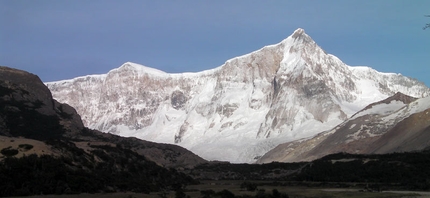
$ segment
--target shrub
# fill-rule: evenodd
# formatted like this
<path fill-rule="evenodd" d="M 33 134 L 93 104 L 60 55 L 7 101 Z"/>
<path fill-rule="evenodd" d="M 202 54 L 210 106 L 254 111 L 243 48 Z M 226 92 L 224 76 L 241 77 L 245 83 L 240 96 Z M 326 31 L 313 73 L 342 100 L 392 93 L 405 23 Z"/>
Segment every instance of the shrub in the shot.
<path fill-rule="evenodd" d="M 221 197 L 222 198 L 234 198 L 235 196 L 233 193 L 225 189 L 221 191 L 216 193 L 216 195 Z"/>
<path fill-rule="evenodd" d="M 256 190 L 258 185 L 256 183 L 248 182 L 243 182 L 240 187 L 240 188 L 244 188 L 248 191 L 254 191 Z"/>
<path fill-rule="evenodd" d="M 202 197 L 205 198 L 209 198 L 216 194 L 214 190 L 203 190 L 201 191 L 200 192 Z"/>
<path fill-rule="evenodd" d="M 33 145 L 27 144 L 21 144 L 20 143 L 19 148 L 21 148 L 25 150 L 29 150 L 33 148 Z"/>
<path fill-rule="evenodd" d="M 16 149 L 13 149 L 10 147 L 6 148 L 5 148 L 1 150 L 1 154 L 3 154 L 5 156 L 10 157 L 15 155 L 19 153 L 20 152 Z"/>

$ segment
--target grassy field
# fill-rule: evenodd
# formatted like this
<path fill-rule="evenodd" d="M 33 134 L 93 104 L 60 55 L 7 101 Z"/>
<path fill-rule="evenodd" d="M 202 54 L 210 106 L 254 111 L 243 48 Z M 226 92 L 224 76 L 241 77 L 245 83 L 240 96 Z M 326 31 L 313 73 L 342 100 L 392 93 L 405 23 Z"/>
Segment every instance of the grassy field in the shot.
<path fill-rule="evenodd" d="M 341 198 L 345 197 L 360 198 L 395 198 L 430 197 L 430 195 L 423 195 L 413 192 L 397 193 L 399 192 L 360 192 L 359 189 L 355 189 L 347 188 L 349 189 L 331 188 L 326 189 L 318 188 L 314 188 L 295 186 L 279 186 L 259 185 L 257 190 L 252 192 L 240 188 L 242 181 L 206 181 L 198 185 L 187 186 L 185 190 L 185 194 L 193 198 L 202 197 L 201 191 L 210 190 L 217 192 L 221 191 L 225 189 L 233 193 L 237 196 L 241 196 L 246 195 L 253 196 L 257 194 L 259 190 L 263 190 L 267 194 L 271 194 L 273 189 L 277 189 L 281 193 L 286 193 L 291 198 Z M 52 198 L 56 197 L 65 198 L 139 198 L 160 198 L 162 193 L 141 194 L 137 193 L 127 193 L 106 193 L 90 194 L 68 195 L 50 195 L 30 196 L 33 198 Z M 172 191 L 163 193 L 165 197 L 175 197 L 175 192 Z"/>

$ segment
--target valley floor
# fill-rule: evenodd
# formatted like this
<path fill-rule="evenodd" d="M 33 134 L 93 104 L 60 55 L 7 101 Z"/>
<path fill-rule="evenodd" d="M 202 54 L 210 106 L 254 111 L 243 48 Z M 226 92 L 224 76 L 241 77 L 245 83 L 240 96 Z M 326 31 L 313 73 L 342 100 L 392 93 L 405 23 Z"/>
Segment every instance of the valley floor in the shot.
<path fill-rule="evenodd" d="M 258 187 L 256 191 L 246 191 L 240 187 L 243 181 L 205 181 L 198 185 L 193 185 L 187 186 L 184 192 L 189 197 L 194 198 L 203 197 L 201 192 L 204 191 L 212 190 L 216 192 L 220 192 L 224 190 L 227 190 L 237 196 L 249 196 L 253 197 L 262 192 L 271 195 L 274 188 L 280 193 L 285 193 L 291 198 L 320 197 L 331 198 L 340 198 L 344 197 L 361 198 L 411 198 L 415 197 L 424 198 L 430 198 L 430 192 L 414 191 L 393 191 L 371 192 L 363 191 L 363 189 L 355 188 L 322 188 L 298 186 L 291 186 L 269 185 L 265 184 Z M 52 198 L 56 197 L 65 198 L 138 198 L 146 198 L 175 197 L 175 192 L 172 191 L 161 193 L 155 193 L 147 194 L 127 192 L 117 193 L 105 193 L 87 194 L 65 195 L 46 195 L 30 196 L 30 198 Z M 257 181 L 256 183 L 261 183 Z"/>

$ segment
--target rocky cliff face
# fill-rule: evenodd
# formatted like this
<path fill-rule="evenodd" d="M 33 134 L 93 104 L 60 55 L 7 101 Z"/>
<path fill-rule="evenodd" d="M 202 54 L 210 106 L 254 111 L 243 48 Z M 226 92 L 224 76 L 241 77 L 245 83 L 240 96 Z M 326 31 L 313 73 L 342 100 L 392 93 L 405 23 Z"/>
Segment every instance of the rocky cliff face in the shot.
<path fill-rule="evenodd" d="M 62 104 L 53 99 L 50 91 L 41 81 L 37 76 L 23 71 L 5 67 L 0 67 L 0 97 L 2 113 L 0 116 L 0 127 L 2 134 L 13 136 L 24 136 L 36 139 L 44 140 L 53 137 L 57 137 L 74 134 L 82 130 L 84 127 L 80 117 L 73 108 L 66 104 Z"/>
<path fill-rule="evenodd" d="M 430 145 L 430 97 L 418 99 L 405 95 L 401 93 L 397 93 L 391 97 L 369 105 L 355 114 L 350 118 L 332 129 L 321 133 L 311 138 L 281 144 L 266 154 L 258 160 L 258 163 L 266 163 L 274 161 L 286 162 L 311 161 L 322 157 L 326 155 L 342 152 L 358 154 L 363 154 L 403 152 L 422 150 Z"/>
<path fill-rule="evenodd" d="M 170 74 L 140 65 L 128 62 L 106 74 L 81 77 L 69 80 L 46 83 L 55 98 L 74 107 L 82 117 L 85 126 L 106 132 L 164 143 L 175 143 L 191 150 L 204 158 L 212 160 L 225 160 L 233 162 L 253 162 L 278 144 L 311 136 L 334 127 L 370 103 L 383 99 L 399 91 L 415 97 L 427 96 L 430 92 L 424 84 L 398 74 L 381 73 L 367 67 L 350 67 L 334 56 L 326 53 L 302 29 L 298 29 L 290 36 L 278 44 L 267 46 L 252 53 L 228 60 L 224 65 L 214 69 L 197 73 Z"/>
<path fill-rule="evenodd" d="M 86 153 L 90 153 L 91 149 L 89 145 L 109 145 L 114 147 L 121 145 L 121 151 L 125 149 L 129 149 L 153 161 L 162 166 L 170 167 L 189 168 L 206 161 L 187 150 L 176 145 L 160 144 L 132 138 L 125 138 L 110 134 L 103 133 L 85 128 L 80 117 L 75 110 L 70 105 L 60 103 L 53 99 L 50 91 L 41 81 L 37 76 L 27 72 L 6 67 L 0 67 L 0 137 L 2 141 L 0 149 L 4 149 L 16 145 L 11 141 L 5 141 L 2 139 L 20 138 L 19 142 L 36 142 L 39 146 L 34 148 L 32 152 L 39 154 L 48 154 L 58 156 L 69 155 L 70 153 L 65 148 L 60 149 L 47 145 L 46 142 L 58 141 L 62 141 L 66 142 L 76 149 Z M 40 147 L 47 151 L 43 153 L 35 150 Z"/>

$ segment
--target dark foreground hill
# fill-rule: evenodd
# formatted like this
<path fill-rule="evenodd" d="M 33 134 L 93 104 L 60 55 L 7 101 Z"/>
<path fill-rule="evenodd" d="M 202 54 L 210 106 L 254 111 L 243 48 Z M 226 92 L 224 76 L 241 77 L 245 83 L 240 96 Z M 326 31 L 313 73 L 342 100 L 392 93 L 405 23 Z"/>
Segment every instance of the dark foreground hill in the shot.
<path fill-rule="evenodd" d="M 43 194 L 53 194 L 91 192 L 105 192 L 124 191 L 147 192 L 175 188 L 181 185 L 191 183 L 195 180 L 172 168 L 190 168 L 206 161 L 187 150 L 176 145 L 159 144 L 131 138 L 126 138 L 104 133 L 86 128 L 82 124 L 81 118 L 71 106 L 59 103 L 53 99 L 49 90 L 40 80 L 37 76 L 27 72 L 6 67 L 0 67 L 0 196 Z"/>

